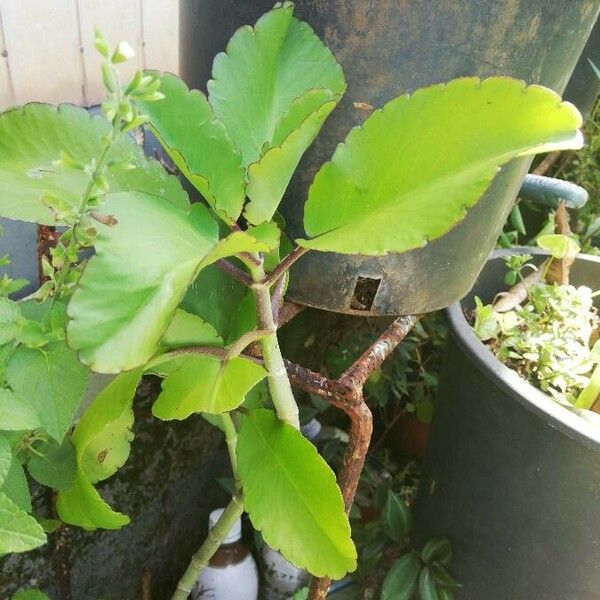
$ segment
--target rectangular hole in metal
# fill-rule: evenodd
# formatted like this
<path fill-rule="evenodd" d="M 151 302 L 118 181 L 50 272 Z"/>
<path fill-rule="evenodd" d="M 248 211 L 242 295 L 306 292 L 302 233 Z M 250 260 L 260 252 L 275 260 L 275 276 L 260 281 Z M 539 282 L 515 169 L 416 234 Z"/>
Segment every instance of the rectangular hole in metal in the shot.
<path fill-rule="evenodd" d="M 381 278 L 372 278 L 358 276 L 350 306 L 351 309 L 358 310 L 369 311 L 371 308 L 375 298 L 381 282 Z"/>

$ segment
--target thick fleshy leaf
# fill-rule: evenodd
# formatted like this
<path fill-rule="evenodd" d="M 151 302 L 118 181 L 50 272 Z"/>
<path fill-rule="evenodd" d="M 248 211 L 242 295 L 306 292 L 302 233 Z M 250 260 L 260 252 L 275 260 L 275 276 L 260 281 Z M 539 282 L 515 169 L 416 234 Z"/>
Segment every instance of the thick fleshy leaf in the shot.
<path fill-rule="evenodd" d="M 201 271 L 187 291 L 181 304 L 184 310 L 198 316 L 213 325 L 223 339 L 228 339 L 232 323 L 232 315 L 248 288 L 235 280 L 215 265 L 209 265 Z"/>
<path fill-rule="evenodd" d="M 69 428 L 86 388 L 88 380 L 88 370 L 78 361 L 74 352 L 61 341 L 47 343 L 43 348 L 29 348 L 21 345 L 15 352 L 7 364 L 6 371 L 7 381 L 17 396 L 22 398 L 36 410 L 41 425 L 51 437 L 60 442 Z"/>
<path fill-rule="evenodd" d="M 41 427 L 41 420 L 34 408 L 22 398 L 17 396 L 12 390 L 6 389 L 0 389 L 0 430 L 11 431 L 26 431 L 35 429 Z"/>
<path fill-rule="evenodd" d="M 149 116 L 152 129 L 173 161 L 182 173 L 200 192 L 213 207 L 234 222 L 239 216 L 245 199 L 244 186 L 244 170 L 241 163 L 241 156 L 230 139 L 223 124 L 215 119 L 212 108 L 203 94 L 196 90 L 190 91 L 182 80 L 171 74 L 150 71 L 151 75 L 158 78 L 161 83 L 160 92 L 166 96 L 163 100 L 151 102 L 138 101 L 142 112 Z"/>
<path fill-rule="evenodd" d="M 128 517 L 113 510 L 100 496 L 91 483 L 104 480 L 114 474 L 128 458 L 133 434 L 131 430 L 133 419 L 132 402 L 141 374 L 141 368 L 119 375 L 101 391 L 80 419 L 72 437 L 76 452 L 77 472 L 73 484 L 66 490 L 59 493 L 57 500 L 57 509 L 61 520 L 88 529 L 117 529 L 130 522 Z"/>
<path fill-rule="evenodd" d="M 68 344 L 78 352 L 80 360 L 97 372 L 113 373 L 134 368 L 145 363 L 153 354 L 187 288 L 196 276 L 202 260 L 218 242 L 217 225 L 207 208 L 196 203 L 188 213 L 156 197 L 138 193 L 108 195 L 105 210 L 117 218 L 118 224 L 112 227 L 100 226 L 95 241 L 96 255 L 90 259 L 68 306 L 68 314 L 71 319 L 67 329 Z"/>
<path fill-rule="evenodd" d="M 177 309 L 171 322 L 161 340 L 161 344 L 168 347 L 182 347 L 198 345 L 207 346 L 219 346 L 223 345 L 223 341 L 213 326 L 198 316 L 187 312 L 181 309 Z"/>
<path fill-rule="evenodd" d="M 336 150 L 331 161 L 321 167 L 310 189 L 304 216 L 305 231 L 313 239 L 297 241 L 303 246 L 322 251 L 376 255 L 410 250 L 442 235 L 465 216 L 466 210 L 478 201 L 501 166 L 514 157 L 582 146 L 581 117 L 575 107 L 559 98 L 553 91 L 536 85 L 525 87 L 524 82 L 504 77 L 495 77 L 481 81 L 476 78 L 456 79 L 445 85 L 435 85 L 392 100 L 383 109 L 375 111 L 362 126 L 353 129 L 345 140 Z"/>
<path fill-rule="evenodd" d="M 293 18 L 293 5 L 287 1 L 261 17 L 254 27 L 242 27 L 232 37 L 225 52 L 215 58 L 212 75 L 214 79 L 208 82 L 209 99 L 218 118 L 224 123 L 231 138 L 241 152 L 244 166 L 250 166 L 247 194 L 251 200 L 245 215 L 251 223 L 259 223 L 271 218 L 295 168 L 304 152 L 318 132 L 324 120 L 343 94 L 345 86 L 342 70 L 331 53 L 323 44 L 308 25 Z"/>
<path fill-rule="evenodd" d="M 242 416 L 237 446 L 238 470 L 244 491 L 245 505 L 253 524 L 269 546 L 280 551 L 284 557 L 297 566 L 309 570 L 313 575 L 339 578 L 356 568 L 356 551 L 350 536 L 350 527 L 344 511 L 344 503 L 333 472 L 311 443 L 292 427 L 279 421 L 271 410 L 257 409 Z"/>
<path fill-rule="evenodd" d="M 113 511 L 107 503 L 102 499 L 97 491 L 79 470 L 74 483 L 69 490 L 59 493 L 57 497 L 56 506 L 59 517 L 65 522 L 82 527 L 88 530 L 93 530 L 98 528 L 109 529 L 119 529 L 130 522 L 129 516 Z"/>
<path fill-rule="evenodd" d="M 27 465 L 30 475 L 37 481 L 42 484 L 55 489 L 64 491 L 70 488 L 74 481 L 76 470 L 76 461 L 75 450 L 70 438 L 66 437 L 61 445 L 51 442 L 43 445 L 38 451 L 42 456 L 37 456 L 29 460 Z"/>
<path fill-rule="evenodd" d="M 266 371 L 259 365 L 245 358 L 237 357 L 224 361 L 209 355 L 191 355 L 181 362 L 178 368 L 164 379 L 161 393 L 153 406 L 153 414 L 163 420 L 184 419 L 194 413 L 218 414 L 232 410 L 242 404 L 247 393 L 266 376 Z"/>
<path fill-rule="evenodd" d="M 248 181 L 246 193 L 250 200 L 244 211 L 245 218 L 252 223 L 260 223 L 271 219 L 276 211 L 292 176 L 303 154 L 315 138 L 320 130 L 324 121 L 337 104 L 337 100 L 332 100 L 324 104 L 305 118 L 299 127 L 293 130 L 281 144 L 269 148 L 259 160 L 251 164 L 248 169 Z"/>
<path fill-rule="evenodd" d="M 0 491 L 0 554 L 15 552 L 25 552 L 40 546 L 46 542 L 46 536 L 42 528 L 34 518 L 21 509 L 4 494 Z"/>
<path fill-rule="evenodd" d="M 6 476 L 4 483 L 0 488 L 0 491 L 4 494 L 21 509 L 31 513 L 32 508 L 31 497 L 29 486 L 23 467 L 19 461 L 13 456 L 10 468 Z"/>
<path fill-rule="evenodd" d="M 104 118 L 91 116 L 86 110 L 70 105 L 53 106 L 35 103 L 12 109 L 0 114 L 0 216 L 9 218 L 54 225 L 56 221 L 53 212 L 40 201 L 45 193 L 53 194 L 72 206 L 78 207 L 83 193 L 89 182 L 89 175 L 82 170 L 68 169 L 53 165 L 63 152 L 83 163 L 99 158 L 104 148 L 103 137 L 109 133 L 111 126 Z M 129 136 L 123 136 L 110 150 L 108 160 L 115 165 L 108 168 L 107 181 L 112 192 L 136 190 L 160 196 L 182 207 L 186 207 L 190 203 L 177 178 L 168 175 L 159 163 L 145 157 L 142 151 Z M 136 166 L 132 169 L 125 169 L 116 164 L 125 161 Z"/>
<path fill-rule="evenodd" d="M 213 263 L 222 258 L 233 256 L 244 252 L 257 253 L 266 253 L 275 249 L 279 246 L 280 232 L 276 223 L 272 222 L 262 224 L 244 231 L 234 231 L 219 241 L 212 251 L 208 254 L 202 262 L 203 266 Z"/>
<path fill-rule="evenodd" d="M 82 416 L 73 433 L 72 439 L 76 450 L 77 464 L 83 475 L 92 483 L 105 480 L 115 473 L 126 461 L 129 455 L 131 442 L 133 438 L 132 426 L 134 419 L 132 404 L 141 375 L 141 368 L 120 374 L 100 392 Z"/>
<path fill-rule="evenodd" d="M 410 600 L 416 590 L 419 576 L 422 566 L 418 556 L 411 552 L 409 552 L 395 561 L 389 571 L 384 581 L 380 600 Z"/>

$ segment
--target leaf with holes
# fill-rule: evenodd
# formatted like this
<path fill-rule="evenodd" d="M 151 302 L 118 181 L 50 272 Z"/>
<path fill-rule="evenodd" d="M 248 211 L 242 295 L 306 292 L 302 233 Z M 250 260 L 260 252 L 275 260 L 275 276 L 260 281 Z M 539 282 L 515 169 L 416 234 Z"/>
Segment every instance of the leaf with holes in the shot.
<path fill-rule="evenodd" d="M 224 361 L 213 356 L 197 354 L 185 357 L 178 368 L 167 376 L 162 385 L 162 390 L 152 409 L 154 415 L 164 420 L 183 419 L 194 413 L 218 414 L 232 410 L 242 404 L 247 393 L 266 376 L 266 371 L 259 365 L 245 358 L 237 357 Z"/>
<path fill-rule="evenodd" d="M 19 346 L 7 364 L 6 375 L 8 383 L 17 396 L 26 400 L 36 411 L 41 425 L 51 437 L 60 442 L 69 428 L 86 388 L 88 380 L 88 370 L 78 361 L 74 352 L 61 341 L 47 343 L 43 348 L 31 348 Z"/>
<path fill-rule="evenodd" d="M 46 542 L 46 536 L 42 528 L 36 520 L 19 507 L 7 497 L 4 493 L 0 492 L 0 554 L 15 552 L 24 552 L 31 550 L 40 546 Z"/>
<path fill-rule="evenodd" d="M 132 426 L 134 419 L 132 404 L 141 375 L 140 368 L 120 374 L 99 393 L 80 419 L 72 435 L 72 440 L 75 447 L 78 467 L 84 476 L 92 483 L 105 480 L 116 472 L 126 461 L 129 455 L 131 442 L 133 438 Z"/>
<path fill-rule="evenodd" d="M 245 212 L 248 221 L 255 224 L 270 220 L 302 155 L 314 139 L 327 116 L 339 101 L 345 89 L 343 73 L 332 54 L 322 43 L 309 26 L 293 17 L 293 5 L 287 1 L 261 17 L 253 28 L 247 26 L 239 29 L 229 41 L 226 51 L 215 58 L 212 75 L 213 79 L 208 83 L 209 99 L 217 117 L 224 123 L 231 138 L 241 152 L 243 165 L 248 168 L 249 183 L 246 192 L 250 200 Z"/>
<path fill-rule="evenodd" d="M 61 520 L 67 523 L 79 526 L 88 530 L 93 530 L 98 528 L 109 529 L 119 529 L 131 522 L 128 516 L 112 510 L 108 504 L 101 498 L 98 492 L 79 470 L 73 485 L 66 491 L 59 492 L 56 502 L 57 512 Z"/>
<path fill-rule="evenodd" d="M 65 104 L 57 108 L 51 105 L 35 103 L 12 109 L 0 114 L 0 216 L 50 225 L 57 224 L 54 213 L 41 201 L 43 195 L 50 193 L 77 209 L 91 177 L 85 171 L 60 167 L 53 164 L 64 153 L 86 164 L 100 156 L 104 147 L 103 137 L 110 132 L 111 126 L 104 118 L 91 116 L 85 109 Z M 168 175 L 159 163 L 147 158 L 130 136 L 124 136 L 109 150 L 107 180 L 111 192 L 134 190 L 158 195 L 181 207 L 189 206 L 189 201 L 177 178 Z M 123 169 L 118 163 L 125 162 L 135 165 L 133 169 Z"/>
<path fill-rule="evenodd" d="M 223 124 L 215 119 L 212 108 L 203 94 L 196 90 L 190 91 L 182 80 L 174 75 L 150 71 L 149 74 L 160 79 L 160 91 L 165 97 L 162 101 L 147 102 L 138 100 L 141 111 L 149 117 L 152 129 L 173 161 L 182 173 L 200 192 L 211 205 L 231 221 L 236 221 L 241 212 L 245 198 L 244 187 L 244 170 L 241 163 L 241 156 L 230 139 Z"/>
<path fill-rule="evenodd" d="M 350 527 L 344 511 L 344 503 L 333 472 L 311 443 L 292 427 L 278 420 L 272 411 L 259 409 L 242 415 L 237 447 L 238 469 L 244 492 L 246 509 L 254 526 L 261 534 L 268 545 L 280 551 L 285 558 L 297 566 L 309 570 L 313 575 L 340 578 L 356 568 L 356 551 L 350 535 Z"/>
<path fill-rule="evenodd" d="M 298 241 L 302 246 L 316 250 L 355 254 L 376 255 L 410 250 L 442 235 L 464 217 L 466 210 L 474 205 L 485 191 L 501 166 L 513 158 L 547 151 L 582 147 L 581 117 L 575 107 L 559 98 L 553 91 L 536 85 L 526 87 L 523 82 L 503 77 L 495 77 L 481 81 L 476 78 L 455 79 L 446 85 L 435 85 L 392 100 L 383 109 L 375 111 L 360 127 L 354 128 L 335 152 L 331 161 L 321 167 L 310 189 L 304 215 L 304 227 L 310 239 Z"/>
<path fill-rule="evenodd" d="M 217 225 L 207 208 L 195 203 L 190 212 L 186 212 L 159 198 L 139 193 L 108 195 L 104 209 L 117 217 L 118 224 L 112 227 L 100 226 L 95 241 L 96 255 L 91 258 L 68 305 L 68 314 L 71 320 L 67 328 L 68 344 L 77 351 L 80 360 L 98 373 L 112 373 L 132 369 L 145 363 L 153 354 L 187 288 L 197 275 L 201 262 L 218 242 Z"/>

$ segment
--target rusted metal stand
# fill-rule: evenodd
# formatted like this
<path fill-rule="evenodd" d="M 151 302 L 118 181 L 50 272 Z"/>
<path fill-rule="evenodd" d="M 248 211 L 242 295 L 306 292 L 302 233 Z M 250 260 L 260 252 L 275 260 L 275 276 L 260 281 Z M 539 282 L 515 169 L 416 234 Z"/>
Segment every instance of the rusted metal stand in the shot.
<path fill-rule="evenodd" d="M 302 390 L 319 396 L 342 410 L 349 416 L 351 424 L 348 444 L 344 456 L 343 465 L 338 475 L 338 482 L 344 499 L 346 514 L 350 513 L 372 435 L 372 414 L 364 400 L 363 387 L 370 375 L 385 361 L 411 330 L 418 320 L 417 316 L 401 316 L 393 321 L 383 334 L 337 379 L 331 380 L 292 362 L 286 362 L 287 371 L 292 385 Z M 331 584 L 330 578 L 314 578 L 310 587 L 309 600 L 325 600 Z"/>

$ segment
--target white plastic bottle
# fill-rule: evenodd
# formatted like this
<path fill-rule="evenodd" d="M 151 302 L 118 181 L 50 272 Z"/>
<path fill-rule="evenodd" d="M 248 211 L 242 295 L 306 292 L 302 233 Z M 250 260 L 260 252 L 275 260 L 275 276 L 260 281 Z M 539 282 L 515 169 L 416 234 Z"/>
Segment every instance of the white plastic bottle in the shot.
<path fill-rule="evenodd" d="M 237 519 L 228 535 L 210 561 L 208 566 L 203 570 L 191 594 L 191 600 L 258 600 L 258 574 L 255 562 L 247 547 L 241 542 L 241 519 Z M 218 509 L 211 512 L 209 519 L 209 528 L 213 528 L 221 515 L 224 509 Z"/>

